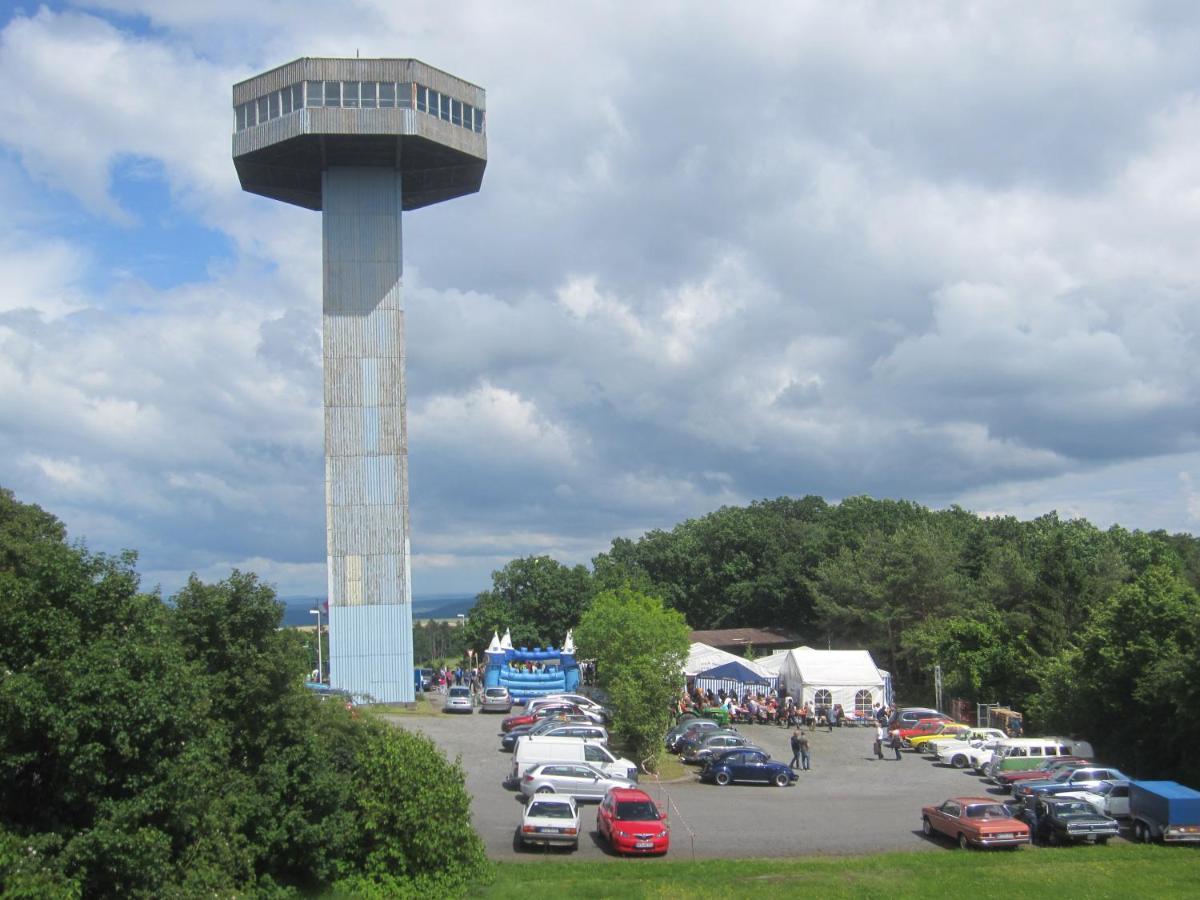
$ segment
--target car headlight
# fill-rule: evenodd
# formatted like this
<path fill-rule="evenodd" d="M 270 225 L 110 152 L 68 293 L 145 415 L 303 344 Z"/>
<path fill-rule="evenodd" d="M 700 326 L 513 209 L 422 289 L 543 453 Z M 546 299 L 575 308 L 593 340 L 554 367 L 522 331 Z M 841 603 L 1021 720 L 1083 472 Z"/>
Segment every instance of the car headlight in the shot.
<path fill-rule="evenodd" d="M 625 830 L 621 829 L 617 829 L 617 835 L 621 837 L 628 837 L 630 836 Z"/>

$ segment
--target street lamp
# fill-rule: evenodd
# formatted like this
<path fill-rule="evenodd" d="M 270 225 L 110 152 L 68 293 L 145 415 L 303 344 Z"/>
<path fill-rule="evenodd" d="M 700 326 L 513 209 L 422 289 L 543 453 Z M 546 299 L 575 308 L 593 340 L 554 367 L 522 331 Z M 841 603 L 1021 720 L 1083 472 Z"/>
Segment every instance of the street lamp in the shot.
<path fill-rule="evenodd" d="M 317 633 L 316 633 L 318 649 L 318 677 L 317 682 L 324 683 L 323 672 L 323 658 L 322 645 L 321 622 L 321 611 L 319 607 L 310 610 L 310 614 L 317 615 Z"/>

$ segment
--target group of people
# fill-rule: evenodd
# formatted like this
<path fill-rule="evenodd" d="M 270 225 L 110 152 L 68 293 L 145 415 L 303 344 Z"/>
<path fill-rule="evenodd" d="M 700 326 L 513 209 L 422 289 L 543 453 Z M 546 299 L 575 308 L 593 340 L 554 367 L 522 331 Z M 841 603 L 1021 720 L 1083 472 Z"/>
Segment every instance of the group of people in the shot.
<path fill-rule="evenodd" d="M 782 727 L 833 728 L 842 726 L 848 719 L 842 704 L 811 704 L 807 702 L 797 706 L 792 695 L 772 689 L 766 692 L 746 692 L 739 697 L 736 692 L 727 692 L 722 688 L 715 692 L 696 687 L 681 694 L 675 711 L 677 715 L 701 715 L 707 710 L 722 708 L 728 713 L 731 721 L 749 724 L 775 724 Z M 872 719 L 885 726 L 894 714 L 894 709 L 877 703 L 870 715 Z M 854 723 L 861 721 L 861 717 L 856 717 Z"/>
<path fill-rule="evenodd" d="M 481 689 L 482 682 L 479 667 L 465 667 L 461 666 L 453 668 L 445 666 L 434 671 L 433 680 L 437 687 L 439 693 L 447 693 L 449 686 L 468 686 L 474 693 Z"/>

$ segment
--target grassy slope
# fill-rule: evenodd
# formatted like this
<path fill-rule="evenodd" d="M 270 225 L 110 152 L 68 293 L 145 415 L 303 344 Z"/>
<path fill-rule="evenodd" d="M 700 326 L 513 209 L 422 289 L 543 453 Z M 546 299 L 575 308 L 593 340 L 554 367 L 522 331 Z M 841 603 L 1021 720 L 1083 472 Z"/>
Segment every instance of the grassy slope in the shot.
<path fill-rule="evenodd" d="M 493 883 L 471 890 L 472 897 L 529 899 L 531 887 L 553 887 L 554 896 L 589 897 L 719 898 L 790 896 L 865 898 L 927 898 L 949 891 L 954 897 L 1055 898 L 1193 898 L 1200 895 L 1200 848 L 1114 845 L 1058 849 L 1024 848 L 1017 852 L 966 852 L 896 853 L 867 856 L 805 858 L 792 860 L 674 861 L 629 860 L 586 863 L 554 861 L 495 864 Z"/>

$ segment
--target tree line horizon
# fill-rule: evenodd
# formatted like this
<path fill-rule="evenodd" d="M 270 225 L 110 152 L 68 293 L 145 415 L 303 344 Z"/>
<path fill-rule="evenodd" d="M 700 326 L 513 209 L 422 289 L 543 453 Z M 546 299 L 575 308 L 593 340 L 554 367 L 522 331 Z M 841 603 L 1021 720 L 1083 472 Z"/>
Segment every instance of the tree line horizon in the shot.
<path fill-rule="evenodd" d="M 1062 519 L 1054 511 L 1024 522 L 1013 516 L 982 517 L 958 506 L 934 511 L 912 501 L 853 497 L 832 504 L 817 496 L 783 497 L 727 507 L 636 538 L 618 538 L 588 566 L 566 566 L 546 555 L 516 558 L 494 573 L 492 588 L 480 593 L 466 620 L 464 646 L 480 653 L 495 633 L 510 629 L 514 645 L 557 645 L 601 592 L 627 587 L 661 599 L 665 607 L 681 613 L 690 629 L 780 626 L 815 646 L 866 650 L 892 675 L 898 698 L 913 705 L 933 699 L 933 666 L 941 665 L 945 696 L 1011 705 L 1025 712 L 1028 732 L 1086 736 L 1106 759 L 1142 777 L 1171 777 L 1200 782 L 1200 766 L 1189 749 L 1200 741 L 1200 540 L 1189 534 L 1096 527 L 1085 519 Z"/>

